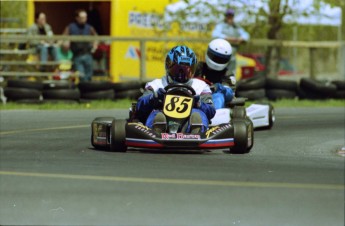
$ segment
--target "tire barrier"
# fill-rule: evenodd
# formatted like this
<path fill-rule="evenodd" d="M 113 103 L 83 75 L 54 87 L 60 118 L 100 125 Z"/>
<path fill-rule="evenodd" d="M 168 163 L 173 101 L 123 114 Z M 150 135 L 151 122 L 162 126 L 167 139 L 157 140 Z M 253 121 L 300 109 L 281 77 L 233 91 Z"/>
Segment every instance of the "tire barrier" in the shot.
<path fill-rule="evenodd" d="M 22 80 L 8 80 L 7 83 L 7 87 L 18 88 L 35 89 L 35 90 L 42 91 L 43 89 L 43 83 L 34 81 Z"/>
<path fill-rule="evenodd" d="M 237 84 L 236 91 L 237 96 L 246 98 L 249 100 L 257 100 L 264 99 L 266 96 L 265 86 L 266 84 L 266 78 L 261 76 L 256 76 L 258 77 L 254 77 L 247 79 L 240 80 Z"/>
<path fill-rule="evenodd" d="M 64 80 L 48 80 L 43 82 L 43 90 L 60 89 L 74 89 L 75 87 L 74 83 L 70 81 Z"/>
<path fill-rule="evenodd" d="M 46 100 L 55 100 L 53 101 L 62 100 L 70 100 L 79 101 L 80 97 L 80 93 L 78 89 L 53 89 L 49 90 L 43 90 L 43 99 Z"/>
<path fill-rule="evenodd" d="M 237 84 L 236 90 L 239 91 L 245 91 L 257 89 L 261 89 L 265 88 L 266 82 L 266 78 L 262 76 L 256 76 L 258 77 L 254 77 L 247 79 L 240 80 Z"/>
<path fill-rule="evenodd" d="M 113 89 L 110 89 L 106 90 L 97 91 L 87 92 L 81 92 L 81 98 L 85 100 L 113 100 L 115 97 L 115 93 Z"/>
<path fill-rule="evenodd" d="M 104 81 L 91 81 L 89 82 L 80 82 L 78 85 L 78 87 L 81 93 L 88 92 L 92 92 L 103 91 L 113 89 L 113 83 Z"/>
<path fill-rule="evenodd" d="M 266 95 L 269 100 L 289 99 L 293 99 L 297 97 L 298 84 L 296 81 L 292 81 L 282 80 L 271 78 L 267 78 L 266 81 Z"/>
<path fill-rule="evenodd" d="M 289 99 L 293 99 L 297 97 L 296 91 L 294 91 L 283 89 L 267 89 L 266 91 L 266 95 L 269 100 Z"/>
<path fill-rule="evenodd" d="M 116 99 L 133 99 L 135 100 L 139 98 L 142 94 L 141 90 L 139 89 L 134 89 L 132 90 L 128 90 L 124 91 L 116 92 Z"/>
<path fill-rule="evenodd" d="M 118 83 L 104 82 L 105 81 L 80 82 L 76 88 L 72 82 L 65 80 L 50 80 L 42 82 L 37 82 L 25 80 L 8 80 L 7 85 L 4 89 L 4 95 L 8 101 L 14 101 L 20 103 L 34 103 L 64 101 L 78 102 L 86 102 L 91 100 L 138 99 L 141 95 L 146 82 L 135 81 Z M 275 101 L 281 99 L 292 99 L 296 98 L 303 99 L 311 99 L 311 100 L 332 98 L 337 99 L 345 99 L 345 81 L 341 80 L 327 81 L 321 81 L 308 78 L 302 78 L 300 82 L 275 79 L 271 78 L 265 78 L 260 76 L 242 80 L 238 82 L 235 95 L 257 101 L 267 99 Z"/>
<path fill-rule="evenodd" d="M 329 82 L 320 81 L 308 78 L 302 78 L 300 82 L 300 96 L 298 96 L 302 99 L 324 99 L 333 98 L 336 96 L 337 90 L 337 86 Z"/>
<path fill-rule="evenodd" d="M 242 91 L 237 91 L 237 96 L 239 97 L 243 97 L 248 99 L 249 100 L 260 100 L 265 98 L 266 96 L 266 90 L 263 88 L 259 89 L 257 89 Z"/>
<path fill-rule="evenodd" d="M 23 88 L 11 87 L 5 87 L 4 90 L 4 94 L 8 101 L 14 101 L 18 102 L 19 101 L 31 102 L 35 103 L 38 102 L 41 98 L 42 92 L 36 89 Z"/>

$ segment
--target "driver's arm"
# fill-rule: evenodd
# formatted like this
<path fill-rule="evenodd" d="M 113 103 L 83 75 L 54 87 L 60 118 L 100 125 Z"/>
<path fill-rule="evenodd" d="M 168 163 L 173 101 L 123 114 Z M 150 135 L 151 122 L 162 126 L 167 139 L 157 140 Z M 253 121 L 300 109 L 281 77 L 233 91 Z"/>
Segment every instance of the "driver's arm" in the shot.
<path fill-rule="evenodd" d="M 211 120 L 214 116 L 216 112 L 215 108 L 214 108 L 211 91 L 209 87 L 207 86 L 208 87 L 200 96 L 200 105 L 198 108 L 205 113 L 208 119 Z"/>
<path fill-rule="evenodd" d="M 149 89 L 146 89 L 141 97 L 139 97 L 137 104 L 137 115 L 139 120 L 144 123 L 149 115 L 154 109 L 154 105 L 152 104 L 153 100 L 154 92 L 153 90 L 148 88 Z"/>

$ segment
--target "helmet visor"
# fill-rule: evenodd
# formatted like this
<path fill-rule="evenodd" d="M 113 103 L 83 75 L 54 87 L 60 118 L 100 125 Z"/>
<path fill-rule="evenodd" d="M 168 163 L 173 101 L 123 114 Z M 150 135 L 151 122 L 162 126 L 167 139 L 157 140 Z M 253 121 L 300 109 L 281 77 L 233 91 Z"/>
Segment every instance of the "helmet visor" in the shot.
<path fill-rule="evenodd" d="M 175 64 L 168 69 L 168 74 L 174 82 L 181 83 L 185 83 L 189 81 L 193 76 L 194 72 L 194 66 L 183 65 L 179 64 Z"/>
<path fill-rule="evenodd" d="M 219 53 L 215 51 L 210 48 L 208 48 L 207 55 L 209 58 L 209 59 L 218 64 L 225 64 L 229 62 L 231 57 L 231 55 L 227 55 Z"/>

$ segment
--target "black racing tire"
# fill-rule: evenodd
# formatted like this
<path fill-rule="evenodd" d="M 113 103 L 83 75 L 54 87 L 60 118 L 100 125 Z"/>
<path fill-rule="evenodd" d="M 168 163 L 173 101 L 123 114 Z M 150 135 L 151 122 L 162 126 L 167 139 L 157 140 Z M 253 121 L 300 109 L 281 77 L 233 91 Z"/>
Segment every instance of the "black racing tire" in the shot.
<path fill-rule="evenodd" d="M 235 106 L 232 110 L 231 108 L 231 112 L 232 120 L 237 119 L 245 119 L 246 117 L 246 110 L 244 106 Z"/>
<path fill-rule="evenodd" d="M 330 82 L 335 85 L 337 88 L 337 90 L 345 90 L 345 80 L 337 80 Z"/>
<path fill-rule="evenodd" d="M 248 131 L 248 142 L 250 139 L 250 144 L 248 145 L 246 153 L 249 153 L 252 148 L 254 144 L 254 126 L 252 121 L 247 117 Z"/>
<path fill-rule="evenodd" d="M 101 122 L 103 123 L 112 124 L 113 120 L 115 120 L 115 118 L 113 117 L 98 117 L 94 119 L 91 125 L 91 143 L 94 148 L 100 150 L 108 150 L 109 148 L 109 146 L 101 146 L 94 143 L 93 138 L 94 132 L 93 123 Z"/>
<path fill-rule="evenodd" d="M 126 120 L 115 120 L 117 119 L 113 120 L 111 130 L 111 138 L 110 151 L 117 152 L 125 152 L 127 151 L 126 140 L 126 128 L 125 130 L 126 124 Z"/>
<path fill-rule="evenodd" d="M 237 91 L 237 96 L 239 97 L 243 97 L 248 99 L 249 100 L 258 100 L 266 98 L 266 90 L 264 89 L 254 89 L 256 90 L 239 91 Z"/>
<path fill-rule="evenodd" d="M 38 99 L 22 99 L 14 101 L 17 103 L 24 104 L 36 104 L 34 105 L 38 104 L 42 104 L 43 103 L 42 100 Z"/>
<path fill-rule="evenodd" d="M 22 80 L 8 80 L 7 83 L 7 87 L 18 88 L 34 89 L 37 90 L 42 91 L 43 87 L 43 83 L 41 82 L 34 81 Z"/>
<path fill-rule="evenodd" d="M 79 104 L 79 100 L 75 100 L 63 99 L 45 99 L 41 102 L 47 104 L 56 104 L 60 103 L 67 104 Z"/>
<path fill-rule="evenodd" d="M 266 81 L 266 89 L 272 89 L 287 90 L 296 92 L 298 88 L 298 83 L 295 81 L 290 81 L 277 79 L 271 78 L 267 78 Z"/>
<path fill-rule="evenodd" d="M 275 122 L 275 111 L 274 107 L 270 104 L 268 104 L 269 106 L 269 110 L 268 114 L 269 120 L 269 125 L 263 129 L 272 129 L 273 126 Z"/>
<path fill-rule="evenodd" d="M 305 89 L 301 87 L 300 87 L 297 93 L 299 98 L 299 99 L 304 100 L 302 99 L 315 100 L 324 100 L 335 96 L 336 94 L 336 92 L 333 93 L 332 96 L 323 94 L 324 93 L 308 90 L 310 89 Z"/>
<path fill-rule="evenodd" d="M 254 77 L 247 79 L 240 80 L 237 84 L 236 90 L 239 91 L 246 91 L 256 89 L 261 89 L 265 88 L 266 84 L 266 78 L 261 76 L 256 76 L 258 77 Z"/>
<path fill-rule="evenodd" d="M 80 97 L 80 93 L 78 89 L 59 89 L 55 90 L 44 90 L 43 93 L 43 98 L 46 99 L 52 99 L 57 100 L 55 99 L 62 100 L 74 100 L 79 101 Z"/>
<path fill-rule="evenodd" d="M 269 100 L 289 99 L 294 99 L 297 95 L 296 91 L 287 90 L 283 89 L 267 89 L 266 91 L 266 95 Z"/>
<path fill-rule="evenodd" d="M 30 99 L 39 100 L 42 93 L 38 90 L 35 89 L 21 88 L 5 87 L 4 90 L 4 94 L 7 98 L 9 101 L 26 100 Z"/>
<path fill-rule="evenodd" d="M 90 92 L 103 91 L 113 89 L 113 83 L 105 81 L 86 81 L 84 82 L 80 82 L 78 85 L 79 90 L 83 93 L 86 92 Z"/>
<path fill-rule="evenodd" d="M 300 87 L 304 90 L 309 92 L 310 93 L 316 93 L 316 96 L 320 96 L 320 98 L 328 98 L 334 96 L 337 89 L 337 88 L 334 84 L 326 82 L 318 81 L 313 79 L 307 78 L 302 78 L 300 82 Z"/>
<path fill-rule="evenodd" d="M 60 81 L 53 80 L 49 80 L 51 81 L 47 81 L 43 82 L 43 90 L 61 89 L 70 89 L 74 88 L 74 84 L 69 81 L 65 80 L 58 80 Z"/>
<path fill-rule="evenodd" d="M 334 98 L 339 99 L 345 99 L 345 90 L 338 90 L 335 94 Z"/>
<path fill-rule="evenodd" d="M 135 90 L 130 90 L 126 91 L 116 92 L 116 97 L 114 98 L 119 99 L 127 99 L 125 98 L 137 100 L 142 94 L 141 90 L 139 89 L 133 89 Z"/>
<path fill-rule="evenodd" d="M 116 93 L 119 92 L 124 91 L 135 90 L 139 90 L 143 86 L 142 82 L 138 81 L 140 80 L 137 80 L 128 82 L 115 83 L 114 82 L 113 87 Z"/>
<path fill-rule="evenodd" d="M 111 90 L 98 91 L 90 92 L 83 92 L 81 93 L 81 97 L 82 99 L 97 100 L 104 100 L 106 99 L 113 100 L 115 96 L 115 93 L 113 89 L 109 89 Z"/>
<path fill-rule="evenodd" d="M 248 142 L 248 135 L 250 131 L 248 131 L 249 126 L 248 128 L 246 121 L 247 120 L 235 120 L 231 123 L 233 123 L 234 129 L 234 141 L 235 145 L 234 146 L 230 148 L 230 153 L 237 154 L 243 154 L 248 152 L 248 147 L 249 149 Z"/>

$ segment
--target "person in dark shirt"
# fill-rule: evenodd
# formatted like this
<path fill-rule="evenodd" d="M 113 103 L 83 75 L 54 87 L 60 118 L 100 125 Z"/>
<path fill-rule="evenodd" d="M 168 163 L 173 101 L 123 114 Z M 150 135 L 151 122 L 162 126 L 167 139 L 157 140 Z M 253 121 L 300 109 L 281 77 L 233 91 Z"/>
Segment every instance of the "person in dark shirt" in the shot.
<path fill-rule="evenodd" d="M 232 48 L 229 42 L 223 39 L 214 39 L 209 43 L 205 58 L 205 62 L 200 61 L 197 66 L 195 74 L 195 77 L 204 80 L 214 87 L 214 91 L 212 95 L 214 105 L 216 109 L 224 108 L 226 102 L 230 102 L 234 96 L 233 90 L 230 87 L 235 85 L 236 81 L 233 75 L 234 74 L 228 75 L 227 65 L 228 66 L 231 60 L 232 54 Z"/>
<path fill-rule="evenodd" d="M 74 67 L 80 74 L 82 81 L 91 81 L 92 76 L 93 72 L 93 61 L 92 54 L 96 51 L 98 43 L 96 41 L 92 43 L 88 42 L 71 42 L 71 49 L 73 53 L 73 61 Z M 63 33 L 65 35 L 97 35 L 97 33 L 93 27 L 87 23 L 87 12 L 84 10 L 77 10 L 75 14 L 75 19 L 76 21 L 68 25 L 65 29 Z"/>

